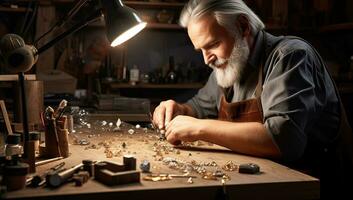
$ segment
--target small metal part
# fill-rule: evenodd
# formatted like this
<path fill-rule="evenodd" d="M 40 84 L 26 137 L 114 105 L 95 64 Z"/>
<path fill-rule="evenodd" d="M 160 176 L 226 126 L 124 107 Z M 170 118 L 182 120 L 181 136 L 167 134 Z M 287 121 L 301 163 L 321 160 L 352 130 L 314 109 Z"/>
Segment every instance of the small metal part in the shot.
<path fill-rule="evenodd" d="M 85 159 L 87 160 L 84 160 L 82 161 L 83 165 L 83 170 L 88 172 L 90 177 L 94 176 L 93 175 L 93 170 L 94 172 L 93 165 L 93 161 L 91 160 Z"/>
<path fill-rule="evenodd" d="M 144 177 L 143 176 L 143 180 L 148 181 L 158 182 L 159 181 L 167 181 L 172 179 L 172 178 L 168 176 L 164 176 L 160 177 L 162 176 L 156 176 L 148 175 Z"/>
<path fill-rule="evenodd" d="M 81 176 L 74 175 L 73 178 L 74 182 L 76 187 L 82 186 L 84 183 L 84 178 Z"/>
<path fill-rule="evenodd" d="M 224 175 L 224 173 L 220 170 L 215 170 L 217 171 L 213 172 L 213 176 L 218 177 L 223 177 Z"/>
<path fill-rule="evenodd" d="M 75 186 L 81 186 L 88 181 L 90 176 L 88 172 L 86 171 L 82 171 L 80 172 L 79 172 L 73 175 L 73 179 L 75 183 Z"/>
<path fill-rule="evenodd" d="M 125 170 L 136 170 L 136 158 L 134 156 L 130 155 L 124 155 L 123 157 L 123 161 L 125 168 Z"/>
<path fill-rule="evenodd" d="M 226 181 L 231 180 L 230 176 L 226 174 L 225 173 L 222 177 L 222 180 Z"/>
<path fill-rule="evenodd" d="M 91 142 L 86 139 L 84 137 L 82 140 L 81 138 L 78 142 L 79 145 L 89 145 L 90 143 Z"/>
<path fill-rule="evenodd" d="M 189 177 L 187 181 L 187 183 L 192 184 L 193 184 L 193 178 L 191 177 Z"/>
<path fill-rule="evenodd" d="M 222 168 L 223 170 L 228 171 L 234 171 L 238 169 L 238 166 L 231 161 L 228 161 Z"/>
<path fill-rule="evenodd" d="M 256 174 L 260 172 L 260 168 L 259 165 L 252 163 L 246 163 L 248 164 L 243 164 L 239 165 L 239 173 L 254 174 Z"/>
<path fill-rule="evenodd" d="M 134 132 L 134 129 L 129 129 L 128 132 L 130 135 L 134 134 L 135 130 Z"/>
<path fill-rule="evenodd" d="M 147 160 L 142 160 L 144 161 L 140 164 L 140 168 L 143 173 L 148 173 L 150 170 L 150 162 Z"/>
<path fill-rule="evenodd" d="M 184 173 L 186 174 L 166 174 L 169 176 L 173 178 L 191 178 L 189 177 L 193 178 L 196 178 L 196 176 L 193 176 L 188 173 Z M 163 175 L 162 173 L 161 175 Z"/>
<path fill-rule="evenodd" d="M 196 178 L 196 176 L 189 175 L 189 173 L 181 174 L 170 174 L 164 173 L 160 173 L 158 174 L 150 174 L 144 177 L 143 180 L 150 181 L 155 181 L 153 182 L 161 181 L 165 181 L 170 180 L 174 178 L 187 178 L 188 180 L 194 178 Z"/>
<path fill-rule="evenodd" d="M 162 129 L 158 131 L 160 132 L 159 139 L 162 140 L 166 140 L 165 131 L 166 130 Z"/>
<path fill-rule="evenodd" d="M 202 176 L 203 179 L 210 180 L 217 180 L 217 177 L 212 174 L 214 173 L 210 172 L 205 172 Z"/>

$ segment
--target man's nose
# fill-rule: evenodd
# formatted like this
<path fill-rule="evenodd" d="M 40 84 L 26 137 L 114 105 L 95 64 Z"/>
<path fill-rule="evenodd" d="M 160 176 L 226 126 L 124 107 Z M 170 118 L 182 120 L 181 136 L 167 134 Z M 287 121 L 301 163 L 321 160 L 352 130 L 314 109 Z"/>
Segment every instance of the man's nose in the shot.
<path fill-rule="evenodd" d="M 207 51 L 203 51 L 203 56 L 205 64 L 208 65 L 214 61 L 216 57 L 214 57 L 216 56 L 212 54 Z"/>

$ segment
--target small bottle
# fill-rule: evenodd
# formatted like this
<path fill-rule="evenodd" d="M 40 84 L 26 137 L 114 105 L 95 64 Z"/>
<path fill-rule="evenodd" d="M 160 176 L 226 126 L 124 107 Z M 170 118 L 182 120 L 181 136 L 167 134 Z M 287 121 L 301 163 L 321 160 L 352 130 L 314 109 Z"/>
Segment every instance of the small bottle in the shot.
<path fill-rule="evenodd" d="M 8 160 L 17 160 L 23 153 L 23 146 L 20 144 L 21 140 L 21 136 L 22 135 L 18 134 L 7 135 L 7 143 L 5 147 L 5 155 L 6 155 Z"/>
<path fill-rule="evenodd" d="M 40 137 L 40 133 L 38 132 L 31 132 L 30 131 L 29 136 L 30 141 L 33 141 L 34 143 L 35 156 L 38 157 L 39 155 L 39 149 Z"/>
<path fill-rule="evenodd" d="M 177 74 L 175 70 L 175 63 L 174 58 L 173 56 L 169 56 L 169 67 L 166 77 L 166 83 L 170 83 L 174 84 L 177 83 L 178 79 Z"/>
<path fill-rule="evenodd" d="M 132 69 L 130 69 L 130 84 L 135 85 L 136 85 L 136 84 L 139 80 L 139 70 L 137 66 L 138 65 L 134 65 Z"/>

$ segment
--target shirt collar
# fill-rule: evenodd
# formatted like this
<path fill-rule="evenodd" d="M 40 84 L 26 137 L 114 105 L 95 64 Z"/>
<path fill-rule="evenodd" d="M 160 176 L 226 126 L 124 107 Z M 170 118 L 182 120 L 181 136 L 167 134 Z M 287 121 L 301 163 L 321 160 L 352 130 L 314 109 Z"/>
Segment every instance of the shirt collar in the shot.
<path fill-rule="evenodd" d="M 250 53 L 248 61 L 249 64 L 252 68 L 257 69 L 261 63 L 261 59 L 263 52 L 263 45 L 266 45 L 262 43 L 264 43 L 263 36 L 264 38 L 263 33 L 264 35 L 263 31 L 258 31 L 257 35 L 255 37 L 254 42 L 254 46 L 251 53 Z"/>

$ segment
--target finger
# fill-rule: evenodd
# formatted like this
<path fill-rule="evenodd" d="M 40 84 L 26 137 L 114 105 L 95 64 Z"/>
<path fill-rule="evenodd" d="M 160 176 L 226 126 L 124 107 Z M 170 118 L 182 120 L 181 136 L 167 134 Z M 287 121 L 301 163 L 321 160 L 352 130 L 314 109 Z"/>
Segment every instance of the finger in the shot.
<path fill-rule="evenodd" d="M 160 107 L 159 107 L 158 111 L 157 109 L 156 118 L 156 123 L 159 129 L 164 129 L 165 125 L 165 110 L 166 110 L 164 106 Z"/>
<path fill-rule="evenodd" d="M 166 107 L 165 114 L 165 126 L 169 126 L 168 125 L 172 119 L 174 110 L 173 108 L 175 107 L 170 105 Z"/>
<path fill-rule="evenodd" d="M 170 134 L 166 135 L 166 137 L 167 141 L 172 144 L 174 145 L 178 145 L 181 144 L 181 140 L 178 138 L 178 134 L 170 132 L 168 133 Z"/>
<path fill-rule="evenodd" d="M 172 131 L 172 129 L 171 126 L 172 128 L 172 123 L 168 123 L 165 128 L 165 134 L 166 138 Z"/>

